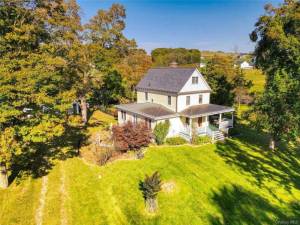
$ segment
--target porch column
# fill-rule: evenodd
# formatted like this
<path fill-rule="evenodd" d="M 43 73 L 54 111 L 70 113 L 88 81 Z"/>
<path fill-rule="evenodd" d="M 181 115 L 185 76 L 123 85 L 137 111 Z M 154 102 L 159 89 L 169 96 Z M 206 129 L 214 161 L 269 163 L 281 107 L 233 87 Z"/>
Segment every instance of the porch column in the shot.
<path fill-rule="evenodd" d="M 189 129 L 190 137 L 192 137 L 192 118 L 189 118 Z"/>
<path fill-rule="evenodd" d="M 205 118 L 205 133 L 207 133 L 207 127 L 209 126 L 208 121 L 208 116 L 203 117 Z"/>
<path fill-rule="evenodd" d="M 221 128 L 220 125 L 221 127 L 222 117 L 222 113 L 220 113 L 219 116 L 219 129 Z"/>

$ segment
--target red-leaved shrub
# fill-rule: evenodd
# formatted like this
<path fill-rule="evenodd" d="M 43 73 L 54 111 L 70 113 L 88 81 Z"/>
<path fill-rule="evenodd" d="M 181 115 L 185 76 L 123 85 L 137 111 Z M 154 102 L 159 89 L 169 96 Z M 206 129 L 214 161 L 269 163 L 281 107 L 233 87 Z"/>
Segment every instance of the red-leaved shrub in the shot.
<path fill-rule="evenodd" d="M 151 141 L 152 137 L 152 133 L 150 128 L 148 128 L 147 124 L 142 122 L 135 124 L 134 124 L 130 121 L 123 125 L 116 125 L 112 128 L 115 147 L 118 150 L 123 151 L 134 150 L 138 150 L 142 147 L 148 146 L 148 145 Z"/>

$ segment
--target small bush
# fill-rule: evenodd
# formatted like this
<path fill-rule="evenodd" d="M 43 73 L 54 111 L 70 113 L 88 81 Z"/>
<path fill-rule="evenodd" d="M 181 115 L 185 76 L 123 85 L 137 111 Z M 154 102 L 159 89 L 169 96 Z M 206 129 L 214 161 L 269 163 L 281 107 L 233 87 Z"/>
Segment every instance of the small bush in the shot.
<path fill-rule="evenodd" d="M 183 138 L 179 136 L 177 137 L 171 137 L 166 139 L 166 143 L 170 145 L 180 145 L 188 143 L 186 142 L 188 141 Z"/>
<path fill-rule="evenodd" d="M 99 165 L 105 165 L 107 161 L 111 158 L 113 153 L 113 149 L 111 148 L 105 147 L 101 147 L 91 146 L 85 149 L 84 149 L 80 152 L 80 156 L 86 160 L 86 161 Z"/>
<path fill-rule="evenodd" d="M 159 145 L 163 144 L 167 135 L 169 131 L 170 124 L 168 120 L 167 121 L 158 123 L 155 127 L 154 130 L 154 134 L 156 143 Z"/>
<path fill-rule="evenodd" d="M 157 203 L 156 198 L 158 193 L 161 189 L 161 181 L 159 173 L 157 171 L 150 176 L 146 175 L 144 181 L 140 181 L 139 186 L 139 188 L 142 192 L 143 196 L 145 200 L 147 210 L 151 213 L 155 212 L 157 208 Z"/>
<path fill-rule="evenodd" d="M 198 136 L 192 139 L 192 144 L 199 145 L 200 145 L 204 144 L 209 143 L 211 142 L 211 138 L 208 136 Z"/>
<path fill-rule="evenodd" d="M 235 136 L 239 134 L 239 132 L 237 128 L 230 128 L 228 132 L 228 136 L 230 137 Z"/>
<path fill-rule="evenodd" d="M 149 146 L 147 145 L 151 142 L 152 136 L 151 129 L 144 123 L 133 124 L 132 122 L 129 122 L 124 125 L 118 126 L 120 125 L 116 125 L 112 127 L 113 134 L 113 138 L 116 149 L 122 151 L 134 150 L 138 150 L 142 147 Z"/>

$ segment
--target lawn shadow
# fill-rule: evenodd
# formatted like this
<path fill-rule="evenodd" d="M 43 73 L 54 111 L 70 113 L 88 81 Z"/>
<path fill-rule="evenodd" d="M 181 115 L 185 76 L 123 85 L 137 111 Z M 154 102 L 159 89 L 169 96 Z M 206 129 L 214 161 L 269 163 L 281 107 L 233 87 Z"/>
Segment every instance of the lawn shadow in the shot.
<path fill-rule="evenodd" d="M 27 154 L 21 154 L 17 156 L 12 164 L 11 171 L 12 171 L 9 177 L 9 183 L 12 183 L 15 179 L 17 184 L 24 178 L 30 176 L 34 178 L 38 178 L 47 175 L 49 171 L 53 168 L 54 164 L 54 160 L 64 160 L 78 155 L 80 147 L 85 144 L 87 138 L 84 133 L 81 127 L 67 126 L 63 135 L 59 137 L 57 137 L 49 143 L 30 143 L 29 145 L 25 146 L 23 150 Z"/>
<path fill-rule="evenodd" d="M 257 132 L 248 127 L 244 126 L 241 129 L 241 133 L 238 137 L 231 139 L 227 139 L 225 143 L 216 143 L 216 151 L 228 164 L 237 166 L 243 172 L 251 174 L 255 178 L 257 186 L 263 186 L 265 181 L 270 180 L 278 182 L 281 185 L 288 191 L 293 187 L 300 189 L 300 176 L 298 171 L 300 170 L 299 153 L 299 149 L 292 148 L 283 143 L 280 146 L 276 151 L 272 151 L 268 150 L 268 147 L 266 135 Z"/>
<path fill-rule="evenodd" d="M 213 192 L 211 198 L 212 204 L 217 206 L 221 216 L 212 215 L 208 215 L 209 220 L 210 224 L 217 225 L 227 224 L 230 225 L 253 224 L 275 224 L 279 221 L 286 221 L 290 218 L 286 215 L 277 207 L 269 203 L 267 199 L 262 198 L 262 197 L 239 186 L 234 185 L 232 186 L 224 186 L 218 190 Z"/>

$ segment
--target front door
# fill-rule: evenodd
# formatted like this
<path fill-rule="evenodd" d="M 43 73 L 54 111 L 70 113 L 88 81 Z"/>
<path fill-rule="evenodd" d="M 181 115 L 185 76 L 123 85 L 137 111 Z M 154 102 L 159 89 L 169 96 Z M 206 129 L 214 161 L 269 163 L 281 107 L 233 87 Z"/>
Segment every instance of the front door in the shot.
<path fill-rule="evenodd" d="M 203 122 L 203 117 L 199 117 L 198 120 L 198 127 L 202 127 L 202 125 L 204 121 Z"/>

